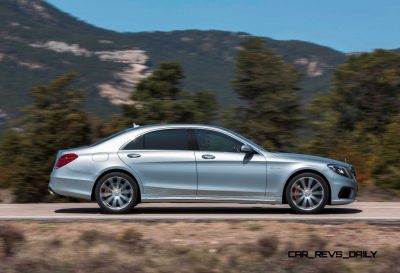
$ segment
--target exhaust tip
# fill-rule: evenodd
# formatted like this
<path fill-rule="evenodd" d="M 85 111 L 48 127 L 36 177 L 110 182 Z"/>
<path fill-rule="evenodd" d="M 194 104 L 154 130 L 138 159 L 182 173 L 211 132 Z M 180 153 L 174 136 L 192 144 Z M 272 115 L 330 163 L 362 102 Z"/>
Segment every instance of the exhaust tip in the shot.
<path fill-rule="evenodd" d="M 48 192 L 52 195 L 56 195 L 56 193 L 50 188 L 52 187 L 48 187 Z"/>

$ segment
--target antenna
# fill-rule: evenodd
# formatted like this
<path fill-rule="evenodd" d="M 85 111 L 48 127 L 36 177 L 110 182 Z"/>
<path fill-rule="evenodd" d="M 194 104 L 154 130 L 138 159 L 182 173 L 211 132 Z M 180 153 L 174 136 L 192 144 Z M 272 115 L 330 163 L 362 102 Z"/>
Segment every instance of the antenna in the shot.
<path fill-rule="evenodd" d="M 131 124 L 133 125 L 133 128 L 136 128 L 140 126 L 141 125 L 137 125 L 136 123 Z"/>

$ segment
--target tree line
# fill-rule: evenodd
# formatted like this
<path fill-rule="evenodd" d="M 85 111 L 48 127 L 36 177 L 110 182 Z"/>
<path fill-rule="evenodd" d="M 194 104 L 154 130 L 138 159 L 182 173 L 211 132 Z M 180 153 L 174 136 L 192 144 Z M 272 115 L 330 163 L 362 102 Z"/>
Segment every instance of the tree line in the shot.
<path fill-rule="evenodd" d="M 241 100 L 240 105 L 225 108 L 221 113 L 215 95 L 208 91 L 189 92 L 180 86 L 185 75 L 179 64 L 171 62 L 160 64 L 150 76 L 140 81 L 130 96 L 135 104 L 121 106 L 121 112 L 113 116 L 109 121 L 105 121 L 83 110 L 83 92 L 71 87 L 78 74 L 70 73 L 55 79 L 50 83 L 33 87 L 31 91 L 32 103 L 24 109 L 22 117 L 11 123 L 0 139 L 0 187 L 12 189 L 16 202 L 38 202 L 51 200 L 46 191 L 50 173 L 58 150 L 87 145 L 101 138 L 131 126 L 133 122 L 140 124 L 171 123 L 195 123 L 218 124 L 238 132 L 258 143 L 269 151 L 284 151 L 309 153 L 348 161 L 353 164 L 358 172 L 361 183 L 373 182 L 380 187 L 400 191 L 400 54 L 383 50 L 349 56 L 347 62 L 337 68 L 334 74 L 332 86 L 328 93 L 316 98 L 305 106 L 301 104 L 298 86 L 301 76 L 294 66 L 285 62 L 281 56 L 266 47 L 263 39 L 251 38 L 243 44 L 238 52 L 232 87 Z"/>

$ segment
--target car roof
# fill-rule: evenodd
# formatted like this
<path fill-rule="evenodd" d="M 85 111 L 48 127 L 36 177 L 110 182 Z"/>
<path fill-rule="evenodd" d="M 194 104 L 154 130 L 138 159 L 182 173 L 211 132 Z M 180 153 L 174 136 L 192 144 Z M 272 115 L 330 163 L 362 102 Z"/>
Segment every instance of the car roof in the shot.
<path fill-rule="evenodd" d="M 225 129 L 225 128 L 218 126 L 214 125 L 196 124 L 185 124 L 178 123 L 174 124 L 162 124 L 144 125 L 139 125 L 138 127 L 134 127 L 138 129 L 141 128 L 182 128 L 212 128 Z"/>
<path fill-rule="evenodd" d="M 194 124 L 156 124 L 152 125 L 136 126 L 127 129 L 109 137 L 91 146 L 99 145 L 97 146 L 111 147 L 115 147 L 112 149 L 118 149 L 128 142 L 132 140 L 132 137 L 151 131 L 161 129 L 177 128 L 200 129 L 209 129 L 217 131 L 221 131 L 230 135 L 235 138 L 250 144 L 255 147 L 259 150 L 265 151 L 266 150 L 254 143 L 233 131 L 219 126 L 214 125 Z"/>

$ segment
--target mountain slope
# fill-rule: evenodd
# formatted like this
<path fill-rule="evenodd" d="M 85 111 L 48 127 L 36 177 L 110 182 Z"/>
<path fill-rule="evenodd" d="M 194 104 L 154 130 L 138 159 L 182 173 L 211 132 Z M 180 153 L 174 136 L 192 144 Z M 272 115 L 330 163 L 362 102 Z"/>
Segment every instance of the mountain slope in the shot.
<path fill-rule="evenodd" d="M 78 71 L 82 76 L 76 87 L 83 88 L 87 94 L 86 105 L 89 110 L 104 116 L 119 109 L 116 104 L 127 103 L 127 97 L 137 81 L 151 73 L 152 69 L 161 61 L 176 61 L 182 65 L 187 77 L 183 86 L 189 90 L 213 90 L 224 106 L 238 101 L 231 88 L 231 83 L 236 52 L 242 42 L 249 37 L 249 34 L 232 32 L 188 30 L 184 31 L 161 32 L 120 33 L 98 28 L 77 19 L 40 0 L 1 0 L 0 5 L 0 109 L 0 123 L 4 118 L 4 112 L 11 118 L 18 116 L 18 108 L 29 103 L 28 91 L 33 84 L 44 83 L 57 76 L 69 71 Z M 265 38 L 266 45 L 284 56 L 285 60 L 296 65 L 304 76 L 301 86 L 304 101 L 318 93 L 326 91 L 329 87 L 333 69 L 339 64 L 344 62 L 346 57 L 343 53 L 315 44 L 298 41 L 281 41 Z"/>

